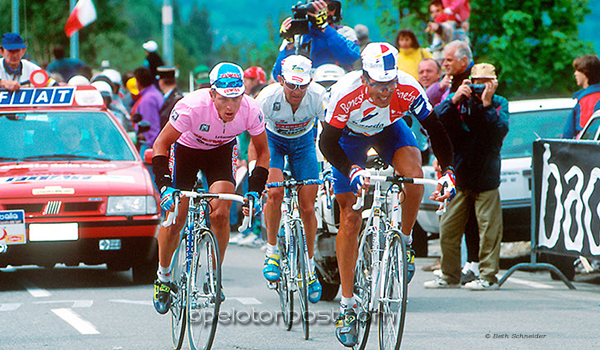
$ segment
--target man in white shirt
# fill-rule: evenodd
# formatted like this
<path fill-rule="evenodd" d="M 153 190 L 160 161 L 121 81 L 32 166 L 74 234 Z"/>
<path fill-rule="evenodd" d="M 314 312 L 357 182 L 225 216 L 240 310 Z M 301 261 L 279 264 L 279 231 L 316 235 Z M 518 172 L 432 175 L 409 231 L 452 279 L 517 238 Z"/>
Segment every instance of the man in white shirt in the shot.
<path fill-rule="evenodd" d="M 30 79 L 31 72 L 42 69 L 39 66 L 21 58 L 26 54 L 27 47 L 18 33 L 5 33 L 2 38 L 2 45 L 0 49 L 0 53 L 3 57 L 0 61 L 0 87 L 11 91 L 15 91 L 21 89 L 21 83 L 28 82 Z"/>

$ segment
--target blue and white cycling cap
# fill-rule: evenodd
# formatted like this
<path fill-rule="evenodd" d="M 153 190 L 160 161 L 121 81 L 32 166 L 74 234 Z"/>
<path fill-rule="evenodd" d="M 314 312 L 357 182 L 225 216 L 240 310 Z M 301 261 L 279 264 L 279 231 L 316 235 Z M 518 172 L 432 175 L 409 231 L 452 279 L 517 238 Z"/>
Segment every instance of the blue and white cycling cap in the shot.
<path fill-rule="evenodd" d="M 363 50 L 361 56 L 362 60 L 363 70 L 367 72 L 370 78 L 379 82 L 385 82 L 393 80 L 397 77 L 397 64 L 398 50 L 390 44 L 382 42 L 377 43 L 369 43 Z"/>
<path fill-rule="evenodd" d="M 230 98 L 237 97 L 243 94 L 245 90 L 243 83 L 243 72 L 242 68 L 235 64 L 227 62 L 223 62 L 216 65 L 210 72 L 209 76 L 211 88 L 214 89 L 222 96 Z"/>

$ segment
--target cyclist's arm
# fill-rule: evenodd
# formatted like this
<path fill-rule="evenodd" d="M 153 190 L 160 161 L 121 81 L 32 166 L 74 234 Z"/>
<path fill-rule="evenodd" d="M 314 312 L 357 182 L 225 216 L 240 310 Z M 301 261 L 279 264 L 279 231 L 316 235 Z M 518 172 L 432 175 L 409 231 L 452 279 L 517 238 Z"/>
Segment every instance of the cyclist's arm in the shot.
<path fill-rule="evenodd" d="M 424 119 L 420 121 L 430 137 L 430 139 L 433 151 L 444 173 L 453 166 L 453 150 L 452 145 L 444 127 L 439 120 L 434 110 Z"/>
<path fill-rule="evenodd" d="M 323 130 L 320 137 L 319 146 L 322 153 L 329 163 L 343 174 L 349 176 L 350 171 L 354 164 L 349 159 L 339 143 L 340 137 L 341 139 L 343 129 L 336 128 L 328 123 L 323 123 Z"/>
<path fill-rule="evenodd" d="M 155 182 L 161 194 L 165 188 L 172 186 L 171 174 L 168 167 L 169 159 L 169 153 L 171 145 L 180 137 L 181 133 L 174 128 L 170 123 L 167 123 L 155 141 L 153 148 L 153 159 L 152 163 L 153 167 L 153 172 L 155 176 Z"/>
<path fill-rule="evenodd" d="M 255 136 L 251 135 L 251 143 L 253 147 L 256 158 L 256 166 L 259 167 L 259 166 L 268 169 L 269 167 L 270 153 L 267 140 L 266 131 L 265 131 Z"/>

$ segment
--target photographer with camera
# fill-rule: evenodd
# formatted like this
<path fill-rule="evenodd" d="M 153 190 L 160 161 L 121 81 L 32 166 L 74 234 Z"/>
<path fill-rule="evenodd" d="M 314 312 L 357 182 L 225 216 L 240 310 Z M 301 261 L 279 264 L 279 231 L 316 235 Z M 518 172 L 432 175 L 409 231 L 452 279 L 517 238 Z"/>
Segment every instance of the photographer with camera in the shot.
<path fill-rule="evenodd" d="M 319 0 L 305 4 L 298 4 L 292 7 L 293 18 L 287 18 L 282 23 L 279 35 L 288 41 L 283 44 L 272 72 L 274 77 L 281 76 L 281 61 L 289 55 L 299 54 L 310 58 L 313 63 L 313 68 L 317 68 L 323 64 L 330 63 L 342 66 L 346 71 L 350 71 L 353 63 L 360 58 L 360 49 L 357 36 L 351 27 L 337 25 L 341 20 L 341 1 Z M 300 41 L 295 43 L 295 35 L 300 35 Z M 298 46 L 298 51 L 296 54 L 296 46 Z"/>
<path fill-rule="evenodd" d="M 479 260 L 479 278 L 465 284 L 465 290 L 492 290 L 498 288 L 496 275 L 499 270 L 500 248 L 502 237 L 502 212 L 499 193 L 501 157 L 500 152 L 504 138 L 507 134 L 509 117 L 507 99 L 494 94 L 498 86 L 494 66 L 486 63 L 473 65 L 471 72 L 471 80 L 465 79 L 455 93 L 435 107 L 435 111 L 447 131 L 453 145 L 456 180 L 456 197 L 448 204 L 446 214 L 440 218 L 441 262 L 442 277 L 424 283 L 424 288 L 460 288 L 461 270 L 461 260 L 460 251 L 461 238 L 470 215 L 470 208 L 474 207 L 479 230 L 480 243 Z"/>

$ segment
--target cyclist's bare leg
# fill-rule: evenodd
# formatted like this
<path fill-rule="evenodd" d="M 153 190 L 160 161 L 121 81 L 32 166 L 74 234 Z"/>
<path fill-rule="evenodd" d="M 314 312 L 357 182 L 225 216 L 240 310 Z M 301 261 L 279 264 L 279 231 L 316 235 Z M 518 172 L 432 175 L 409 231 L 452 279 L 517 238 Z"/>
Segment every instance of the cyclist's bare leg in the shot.
<path fill-rule="evenodd" d="M 211 212 L 210 216 L 211 228 L 217 239 L 221 257 L 221 262 L 223 262 L 225 253 L 229 240 L 230 228 L 229 221 L 231 201 L 214 199 L 210 202 Z M 235 193 L 235 188 L 234 184 L 228 181 L 215 181 L 210 187 L 209 192 L 214 193 Z"/>
<path fill-rule="evenodd" d="M 168 227 L 164 227 L 160 225 L 158 236 L 159 256 L 159 265 L 166 268 L 170 266 L 173 255 L 179 244 L 180 232 L 185 225 L 188 212 L 189 198 L 183 196 L 180 203 L 178 213 L 175 224 Z"/>
<path fill-rule="evenodd" d="M 315 203 L 318 190 L 318 185 L 306 185 L 301 188 L 299 192 L 299 200 L 300 214 L 304 227 L 309 257 L 312 258 L 314 254 L 314 249 L 317 226 L 317 220 L 315 214 Z"/>
<path fill-rule="evenodd" d="M 356 202 L 356 196 L 349 192 L 345 193 L 336 194 L 336 199 L 340 207 L 340 226 L 337 234 L 336 243 L 336 254 L 338 262 L 342 291 L 342 296 L 348 298 L 353 297 L 354 272 L 358 253 L 358 242 L 357 238 L 360 230 L 362 220 L 360 211 L 356 211 L 352 209 L 352 205 Z"/>
<path fill-rule="evenodd" d="M 415 178 L 423 178 L 423 173 L 421 163 L 421 154 L 418 148 L 411 146 L 405 146 L 395 151 L 392 162 L 394 168 L 398 174 L 408 177 Z M 401 204 L 402 208 L 402 226 L 401 230 L 404 235 L 410 235 L 413 227 L 416 220 L 418 211 L 424 191 L 423 185 L 406 184 L 404 188 L 405 196 L 404 202 Z"/>
<path fill-rule="evenodd" d="M 281 207 L 284 195 L 284 188 L 278 187 L 276 188 L 269 188 L 267 191 L 267 201 L 264 210 L 265 221 L 267 233 L 267 240 L 269 244 L 274 246 L 277 245 L 277 237 L 279 229 L 281 217 Z M 274 168 L 270 168 L 267 182 L 270 183 L 283 181 L 284 179 L 281 169 Z"/>

